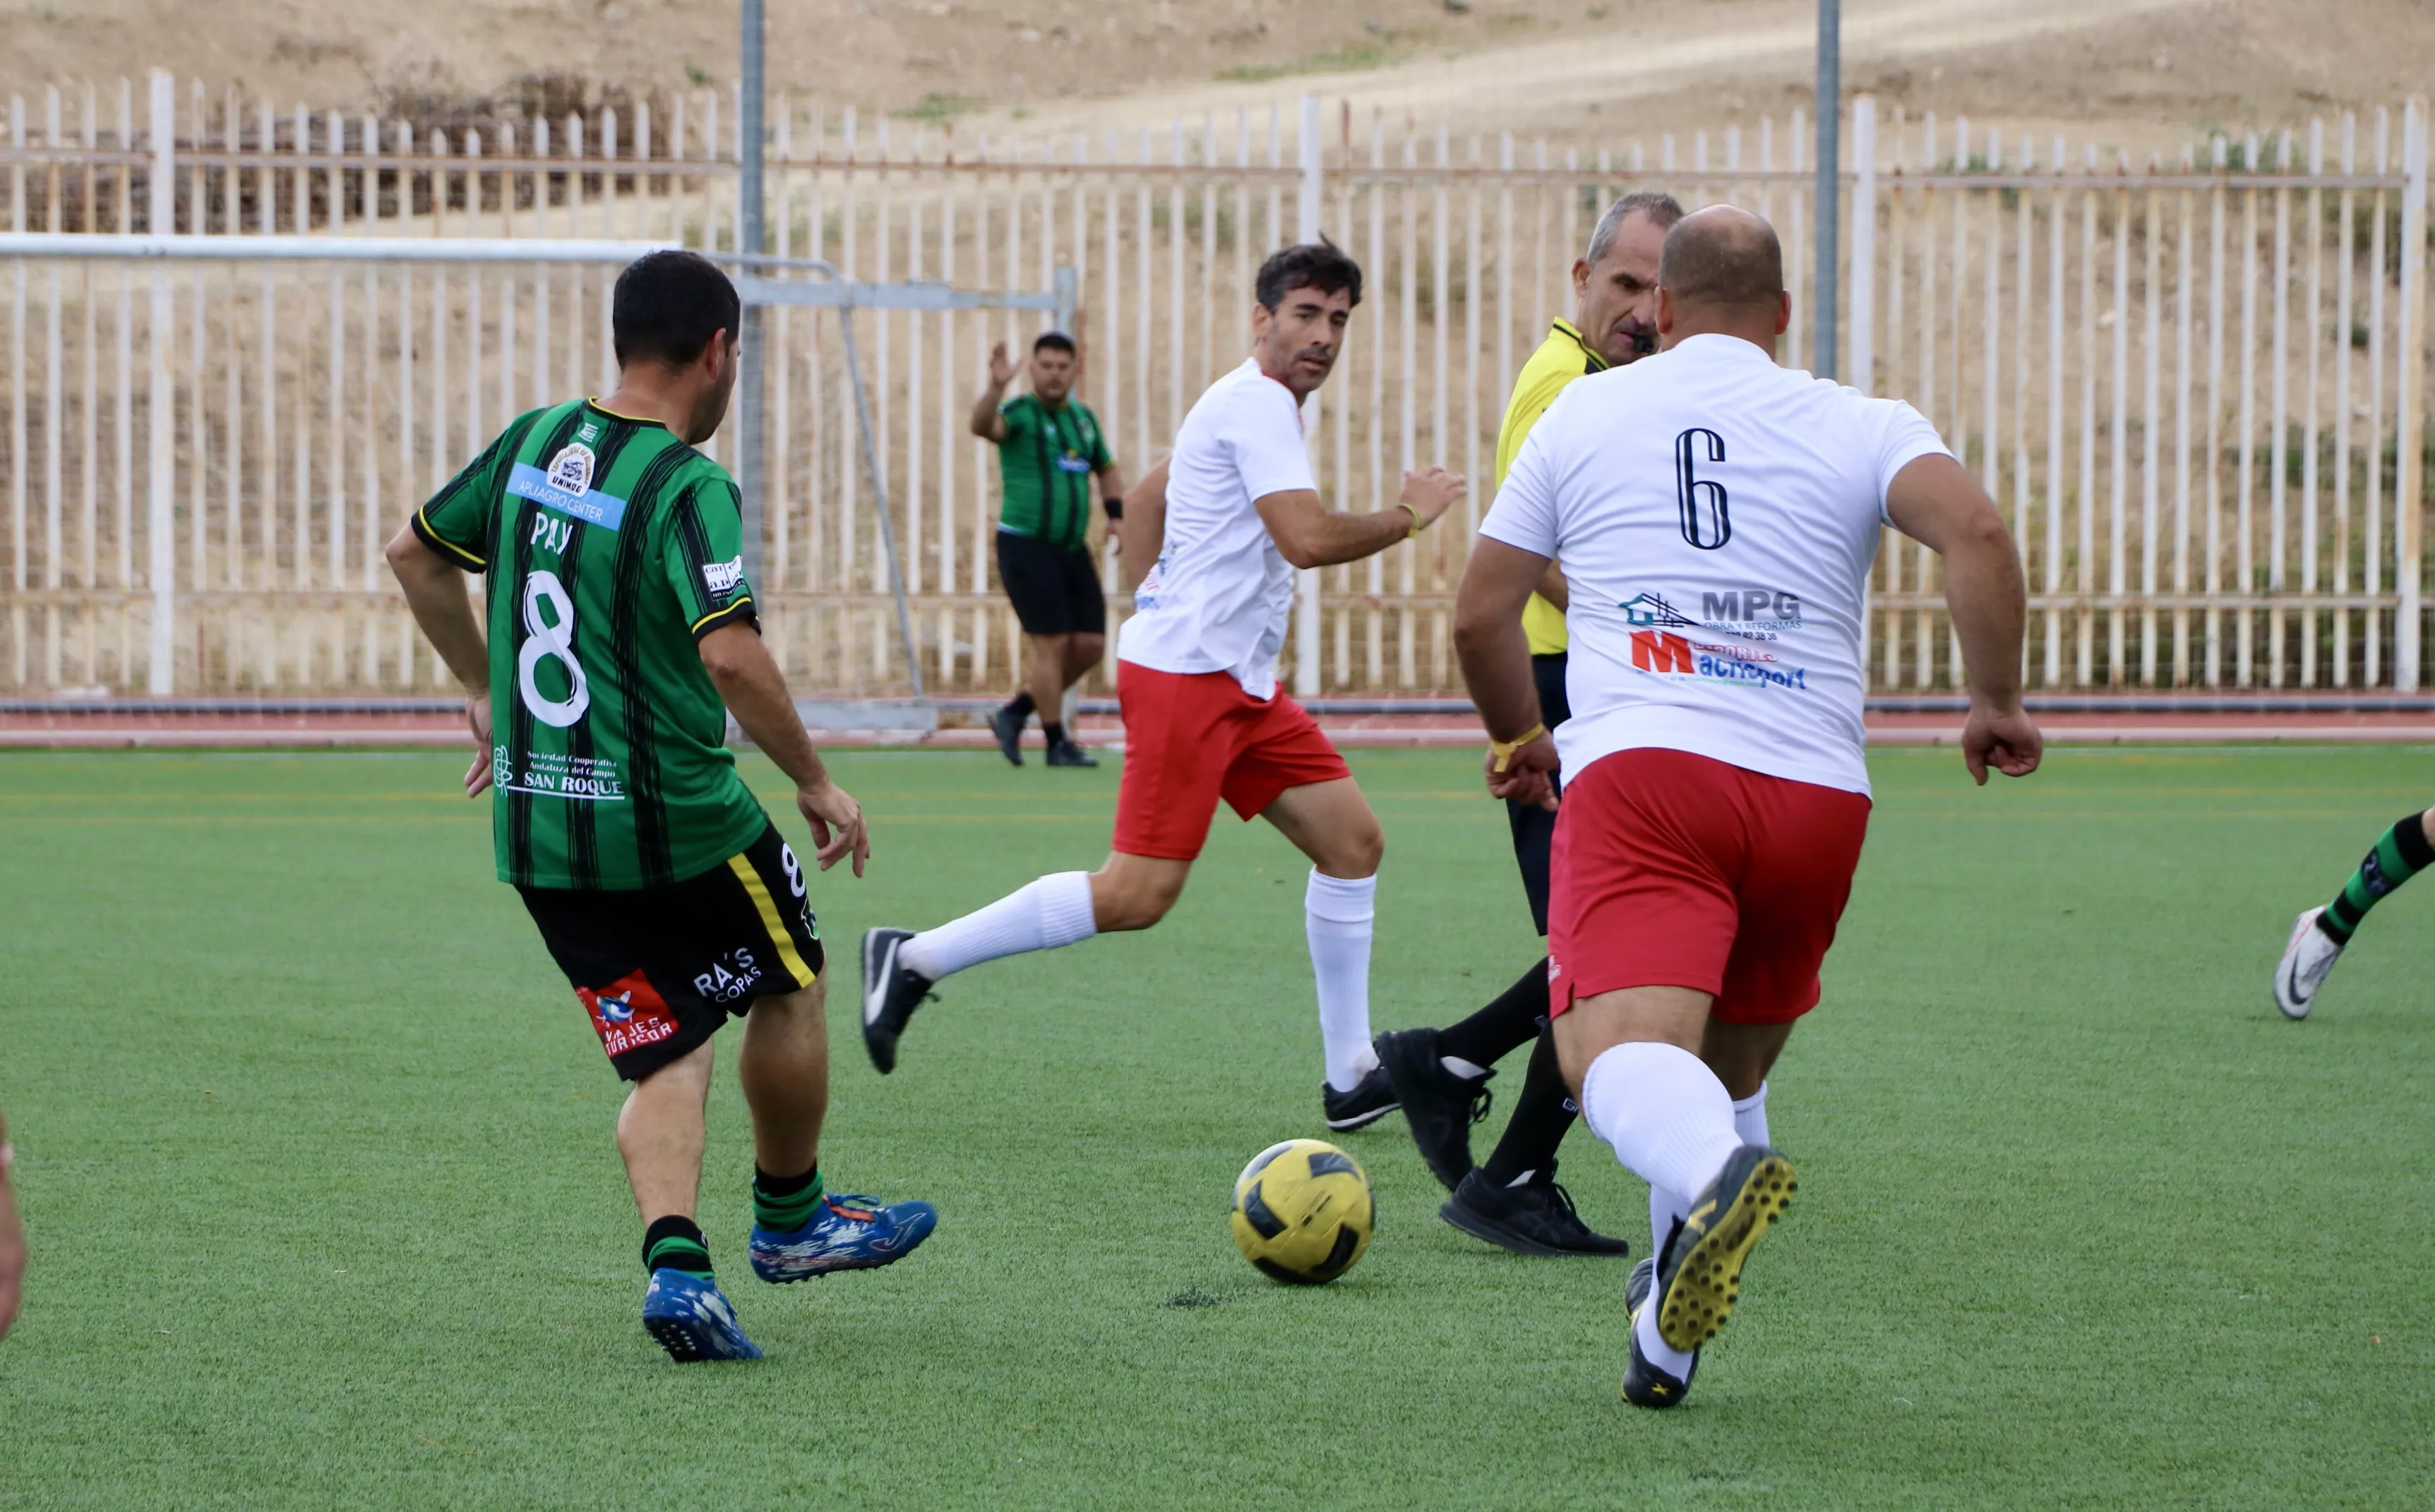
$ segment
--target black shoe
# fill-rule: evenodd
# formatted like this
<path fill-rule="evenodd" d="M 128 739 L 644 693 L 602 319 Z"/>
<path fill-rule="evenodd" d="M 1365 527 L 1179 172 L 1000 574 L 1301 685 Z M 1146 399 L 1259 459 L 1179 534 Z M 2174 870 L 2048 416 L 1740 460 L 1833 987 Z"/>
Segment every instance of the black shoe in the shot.
<path fill-rule="evenodd" d="M 932 982 L 899 964 L 899 951 L 915 932 L 891 928 L 872 928 L 865 932 L 862 944 L 862 1025 L 866 1048 L 875 1068 L 884 1074 L 893 1072 L 898 1040 L 916 1006 L 931 996 Z"/>
<path fill-rule="evenodd" d="M 1322 1082 L 1322 1105 L 1325 1123 L 1332 1131 L 1344 1132 L 1360 1129 L 1395 1110 L 1398 1105 L 1391 1086 L 1382 1067 L 1370 1072 L 1349 1091 L 1340 1092 Z"/>
<path fill-rule="evenodd" d="M 1000 706 L 991 716 L 990 727 L 1003 754 L 1010 764 L 1019 766 L 1024 764 L 1019 743 L 1028 722 L 1028 715 L 1018 714 L 1011 707 Z"/>
<path fill-rule="evenodd" d="M 1045 765 L 1053 767 L 1074 767 L 1096 768 L 1099 764 L 1091 753 L 1068 738 L 1049 747 L 1045 755 Z"/>
<path fill-rule="evenodd" d="M 1408 1122 L 1414 1140 L 1430 1170 L 1450 1192 L 1456 1190 L 1474 1167 L 1468 1139 L 1469 1126 L 1486 1118 L 1493 1099 L 1486 1084 L 1494 1071 L 1474 1081 L 1445 1070 L 1440 1055 L 1441 1030 L 1424 1027 L 1380 1034 L 1373 1045 Z"/>
<path fill-rule="evenodd" d="M 1643 1408 L 1665 1409 L 1679 1405 L 1685 1396 L 1697 1369 L 1698 1356 L 1694 1351 L 1692 1366 L 1683 1378 L 1677 1378 L 1649 1361 L 1644 1355 L 1638 1343 L 1636 1318 L 1632 1327 L 1628 1367 L 1622 1383 L 1622 1396 L 1627 1402 Z"/>
<path fill-rule="evenodd" d="M 1635 1313 L 1653 1286 L 1657 1261 L 1655 1257 L 1645 1257 L 1633 1265 L 1627 1280 L 1625 1297 L 1628 1314 Z"/>
<path fill-rule="evenodd" d="M 1580 1219 L 1566 1189 L 1553 1180 L 1551 1172 L 1535 1172 L 1519 1185 L 1497 1185 L 1476 1168 L 1464 1177 L 1440 1212 L 1446 1222 L 1481 1239 L 1521 1255 L 1623 1257 L 1630 1252 L 1627 1242 L 1594 1232 Z"/>
<path fill-rule="evenodd" d="M 1798 1186 L 1794 1170 L 1786 1159 L 1768 1146 L 1746 1144 L 1735 1150 L 1718 1178 L 1693 1199 L 1690 1211 L 1658 1260 L 1654 1300 L 1660 1334 L 1669 1347 L 1690 1353 L 1710 1340 L 1727 1319 L 1737 1298 L 1738 1280 L 1749 1252 L 1787 1204 Z"/>

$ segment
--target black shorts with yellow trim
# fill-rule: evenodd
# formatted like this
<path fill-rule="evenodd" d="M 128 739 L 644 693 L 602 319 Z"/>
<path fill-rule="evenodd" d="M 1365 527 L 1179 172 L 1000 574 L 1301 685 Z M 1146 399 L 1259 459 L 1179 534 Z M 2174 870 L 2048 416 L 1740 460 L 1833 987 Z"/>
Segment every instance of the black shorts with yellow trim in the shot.
<path fill-rule="evenodd" d="M 707 871 L 670 885 L 632 890 L 518 888 L 545 944 L 573 987 L 616 1072 L 628 1081 L 638 1080 L 698 1048 L 760 996 L 788 994 L 812 985 L 823 966 L 824 954 L 803 866 L 772 825 L 744 850 Z"/>

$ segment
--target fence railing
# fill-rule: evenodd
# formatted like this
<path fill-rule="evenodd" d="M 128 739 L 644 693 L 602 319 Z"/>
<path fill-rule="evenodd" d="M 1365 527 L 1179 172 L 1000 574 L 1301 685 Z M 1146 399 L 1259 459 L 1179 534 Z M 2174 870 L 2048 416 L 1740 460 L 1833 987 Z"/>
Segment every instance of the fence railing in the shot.
<path fill-rule="evenodd" d="M 9 229 L 60 236 L 8 262 L 0 421 L 0 507 L 8 509 L 0 687 L 276 692 L 434 687 L 439 675 L 377 572 L 377 541 L 512 413 L 608 381 L 605 269 L 532 255 L 520 265 L 195 263 L 144 268 L 76 256 L 79 232 L 647 240 L 733 247 L 734 114 L 710 94 L 675 109 L 441 132 L 201 98 L 156 77 L 140 132 L 126 91 L 110 131 L 74 89 L 11 111 L 0 168 Z M 1864 99 L 1847 126 L 1843 371 L 1924 409 L 2014 523 L 2031 575 L 2033 686 L 2421 687 L 2426 381 L 2426 120 L 2417 106 L 2131 162 L 2057 139 L 2002 142 L 1964 122 L 1885 119 Z M 1084 385 L 1129 473 L 1159 454 L 1199 389 L 1243 353 L 1252 269 L 1299 226 L 1304 202 L 1369 272 L 1366 301 L 1311 429 L 1321 479 L 1346 508 L 1386 507 L 1405 468 L 1438 459 L 1472 477 L 1471 503 L 1412 546 L 1312 577 L 1287 657 L 1304 691 L 1451 691 L 1450 595 L 1489 494 L 1494 434 L 1511 376 L 1571 298 L 1569 267 L 1599 206 L 1625 188 L 1669 187 L 1688 203 L 1729 198 L 1770 216 L 1785 238 L 1796 309 L 1806 309 L 1814 207 L 1800 117 L 1600 148 L 1405 129 L 1304 107 L 1084 138 L 989 140 L 792 104 L 772 110 L 767 251 L 828 260 L 853 278 L 1039 288 L 1062 266 L 1079 276 Z M 994 456 L 962 428 L 992 342 L 1027 340 L 1036 315 L 897 311 L 863 315 L 862 345 L 927 682 L 951 694 L 1008 682 L 1017 647 L 992 582 Z M 904 685 L 832 314 L 776 309 L 767 318 L 768 502 L 763 588 L 773 643 L 804 690 L 889 692 Z M 1950 688 L 1959 663 L 1931 556 L 1890 535 L 1876 574 L 1869 661 L 1881 689 Z M 1810 363 L 1799 318 L 1782 358 Z"/>

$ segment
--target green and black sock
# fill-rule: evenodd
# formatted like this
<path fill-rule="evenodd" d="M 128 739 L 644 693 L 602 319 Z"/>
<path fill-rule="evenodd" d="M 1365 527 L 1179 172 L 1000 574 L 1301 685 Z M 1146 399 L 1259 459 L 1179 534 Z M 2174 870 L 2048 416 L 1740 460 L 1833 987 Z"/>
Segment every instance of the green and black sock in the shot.
<path fill-rule="evenodd" d="M 2357 871 L 2319 919 L 2319 927 L 2338 944 L 2347 944 L 2370 908 L 2411 877 L 2435 863 L 2435 845 L 2430 845 L 2421 813 L 2413 813 L 2392 825 L 2365 857 Z"/>
<path fill-rule="evenodd" d="M 777 1177 L 756 1167 L 752 1192 L 755 1225 L 771 1232 L 789 1233 L 799 1230 L 811 1221 L 824 1191 L 817 1162 L 812 1168 L 795 1177 Z"/>
<path fill-rule="evenodd" d="M 705 1280 L 713 1280 L 713 1268 L 703 1233 L 692 1219 L 677 1215 L 665 1215 L 648 1226 L 643 1244 L 644 1263 L 648 1272 L 668 1267 Z"/>

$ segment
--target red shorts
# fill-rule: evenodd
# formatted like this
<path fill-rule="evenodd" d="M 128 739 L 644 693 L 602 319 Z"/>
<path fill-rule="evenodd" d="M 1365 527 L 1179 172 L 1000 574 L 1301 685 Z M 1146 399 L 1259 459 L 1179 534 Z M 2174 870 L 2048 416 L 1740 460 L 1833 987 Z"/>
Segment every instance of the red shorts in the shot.
<path fill-rule="evenodd" d="M 1813 1008 L 1820 997 L 1819 969 L 1834 937 L 1862 848 L 1871 801 L 1861 794 L 1755 773 L 1717 760 L 1673 749 L 1646 748 L 1608 754 L 1565 780 L 1552 847 L 1549 952 L 1550 1013 L 1560 1016 L 1578 999 L 1638 986 L 1677 986 L 1712 993 L 1715 1018 L 1744 1024 L 1789 1022 Z"/>
<path fill-rule="evenodd" d="M 1247 821 L 1289 788 L 1350 777 L 1342 758 L 1304 710 L 1281 691 L 1266 702 L 1252 699 L 1228 673 L 1176 674 L 1118 661 L 1117 687 L 1126 740 L 1113 850 L 1122 853 L 1184 861 L 1198 858 L 1220 798 Z"/>

